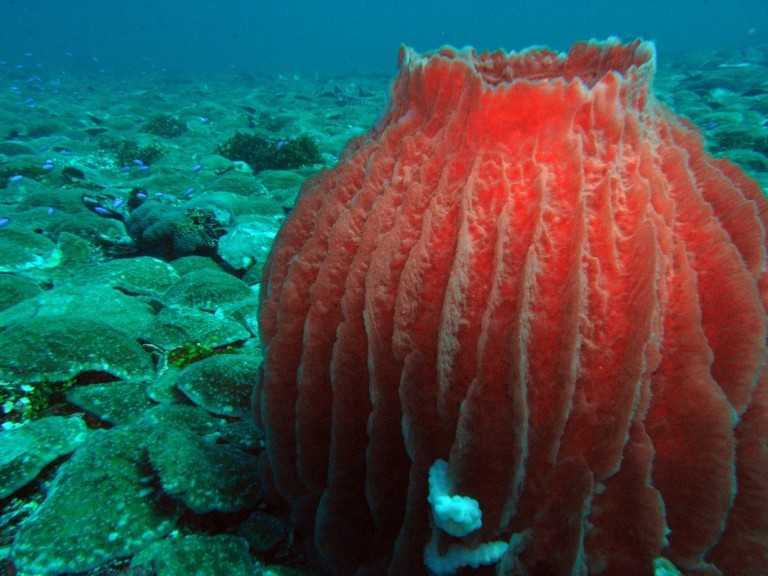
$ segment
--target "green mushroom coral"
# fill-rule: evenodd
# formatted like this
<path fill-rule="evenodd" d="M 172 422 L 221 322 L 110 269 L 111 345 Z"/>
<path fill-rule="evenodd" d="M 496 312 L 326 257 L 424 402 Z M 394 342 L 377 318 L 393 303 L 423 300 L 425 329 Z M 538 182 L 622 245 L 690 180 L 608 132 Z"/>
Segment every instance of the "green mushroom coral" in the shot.
<path fill-rule="evenodd" d="M 155 374 L 151 358 L 135 340 L 110 325 L 92 318 L 86 323 L 77 321 L 62 315 L 58 317 L 33 318 L 15 323 L 0 334 L 0 377 L 10 381 L 35 382 L 64 382 L 83 372 L 105 372 L 121 379 L 146 379 Z"/>
<path fill-rule="evenodd" d="M 11 550 L 11 558 L 21 573 L 43 575 L 83 572 L 96 568 L 115 558 L 129 556 L 172 531 L 182 509 L 167 498 L 149 481 L 153 478 L 145 460 L 145 443 L 149 433 L 143 425 L 123 426 L 107 431 L 94 432 L 90 440 L 82 447 L 60 468 L 46 499 L 22 525 L 14 540 Z"/>
<path fill-rule="evenodd" d="M 41 419 L 16 428 L 0 431 L 0 498 L 6 498 L 33 480 L 43 468 L 59 457 L 73 451 L 84 443 L 89 432 L 80 414 L 70 417 L 54 416 Z"/>

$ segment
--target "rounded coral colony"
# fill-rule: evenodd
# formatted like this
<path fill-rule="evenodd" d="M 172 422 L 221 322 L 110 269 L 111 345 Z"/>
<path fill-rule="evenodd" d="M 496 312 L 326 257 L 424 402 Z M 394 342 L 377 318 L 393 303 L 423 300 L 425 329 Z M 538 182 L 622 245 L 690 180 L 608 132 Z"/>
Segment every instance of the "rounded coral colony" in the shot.
<path fill-rule="evenodd" d="M 308 181 L 276 241 L 262 283 L 260 322 L 266 362 L 255 395 L 255 415 L 266 433 L 266 450 L 260 463 L 265 485 L 290 505 L 295 526 L 329 574 L 381 575 L 470 573 L 652 575 L 654 558 L 665 555 L 685 574 L 768 574 L 768 381 L 766 377 L 766 201 L 760 188 L 731 162 L 709 156 L 696 129 L 658 102 L 651 91 L 656 57 L 652 43 L 576 43 L 567 55 L 540 48 L 509 54 L 445 48 L 422 56 L 404 47 L 387 111 L 371 131 L 350 143 L 338 165 Z"/>

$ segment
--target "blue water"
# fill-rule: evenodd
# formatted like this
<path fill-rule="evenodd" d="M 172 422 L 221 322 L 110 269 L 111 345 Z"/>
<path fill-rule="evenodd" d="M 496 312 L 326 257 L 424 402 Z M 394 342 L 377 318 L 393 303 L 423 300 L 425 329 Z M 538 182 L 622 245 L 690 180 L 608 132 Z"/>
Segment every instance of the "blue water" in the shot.
<path fill-rule="evenodd" d="M 338 73 L 394 70 L 399 43 L 405 43 L 422 52 L 448 43 L 457 46 L 472 45 L 480 49 L 520 49 L 533 44 L 546 44 L 562 51 L 575 41 L 612 35 L 629 38 L 641 35 L 656 41 L 659 51 L 739 50 L 768 42 L 768 2 L 764 0 L 645 0 L 641 2 L 601 0 L 544 0 L 533 2 L 506 0 L 448 0 L 444 1 L 404 0 L 271 0 L 226 0 L 217 2 L 196 0 L 1 0 L 0 5 L 0 60 L 7 66 L 54 66 L 128 72 L 157 69 L 207 73 L 231 69 L 253 73 Z"/>

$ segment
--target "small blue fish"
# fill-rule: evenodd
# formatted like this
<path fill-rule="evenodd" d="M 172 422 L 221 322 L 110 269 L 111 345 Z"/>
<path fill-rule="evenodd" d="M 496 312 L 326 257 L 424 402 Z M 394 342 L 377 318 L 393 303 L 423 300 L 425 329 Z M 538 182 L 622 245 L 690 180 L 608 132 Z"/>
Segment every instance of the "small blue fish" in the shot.
<path fill-rule="evenodd" d="M 117 197 L 116 196 L 113 200 L 112 205 L 113 209 L 117 209 L 121 207 L 125 202 L 125 200 L 121 198 Z"/>
<path fill-rule="evenodd" d="M 147 199 L 147 194 L 143 192 L 138 192 L 135 197 L 142 200 Z"/>
<path fill-rule="evenodd" d="M 24 177 L 24 176 L 20 174 L 17 174 L 10 177 L 9 177 L 8 181 L 12 183 L 18 182 L 21 181 Z"/>
<path fill-rule="evenodd" d="M 133 163 L 137 166 L 143 166 L 145 165 L 143 161 L 141 159 L 135 158 L 137 159 L 133 159 Z"/>
<path fill-rule="evenodd" d="M 192 196 L 195 190 L 195 188 L 191 187 L 187 189 L 183 192 L 184 197 L 188 198 Z"/>
<path fill-rule="evenodd" d="M 3 228 L 7 226 L 11 223 L 11 219 L 8 217 L 0 217 L 0 228 Z"/>
<path fill-rule="evenodd" d="M 282 149 L 285 145 L 287 141 L 284 139 L 280 139 L 276 144 L 276 148 L 278 149 Z"/>
<path fill-rule="evenodd" d="M 716 129 L 719 125 L 719 122 L 715 121 L 711 121 L 704 126 L 706 130 L 712 130 Z"/>
<path fill-rule="evenodd" d="M 53 207 L 49 207 L 47 210 L 47 214 L 49 215 L 53 215 L 55 213 L 55 209 Z"/>
<path fill-rule="evenodd" d="M 202 165 L 198 163 L 192 167 L 192 172 L 197 172 L 201 170 L 202 166 Z"/>
<path fill-rule="evenodd" d="M 102 216 L 106 216 L 111 214 L 110 210 L 102 206 L 98 205 L 95 205 L 93 209 L 94 212 Z"/>
<path fill-rule="evenodd" d="M 42 169 L 48 171 L 52 170 L 54 168 L 54 164 L 50 161 L 46 161 L 42 166 Z"/>

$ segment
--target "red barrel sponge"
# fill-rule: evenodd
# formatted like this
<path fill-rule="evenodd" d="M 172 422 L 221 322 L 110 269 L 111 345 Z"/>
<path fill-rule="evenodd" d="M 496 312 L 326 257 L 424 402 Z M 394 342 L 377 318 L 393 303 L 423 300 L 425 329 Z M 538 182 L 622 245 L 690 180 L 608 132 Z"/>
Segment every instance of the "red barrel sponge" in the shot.
<path fill-rule="evenodd" d="M 661 105 L 651 92 L 656 57 L 652 43 L 611 41 L 575 44 L 567 55 L 538 48 L 510 54 L 444 49 L 423 55 L 403 48 L 388 110 L 372 130 L 349 144 L 336 167 L 309 180 L 275 242 L 262 282 L 260 324 L 266 361 L 254 395 L 257 420 L 266 433 L 263 478 L 291 506 L 298 535 L 306 539 L 329 573 L 340 575 L 494 573 L 541 575 L 651 575 L 655 558 L 663 554 L 687 574 L 768 574 L 768 382 L 766 371 L 766 235 L 768 203 L 759 187 L 732 164 L 707 155 L 697 130 Z"/>

